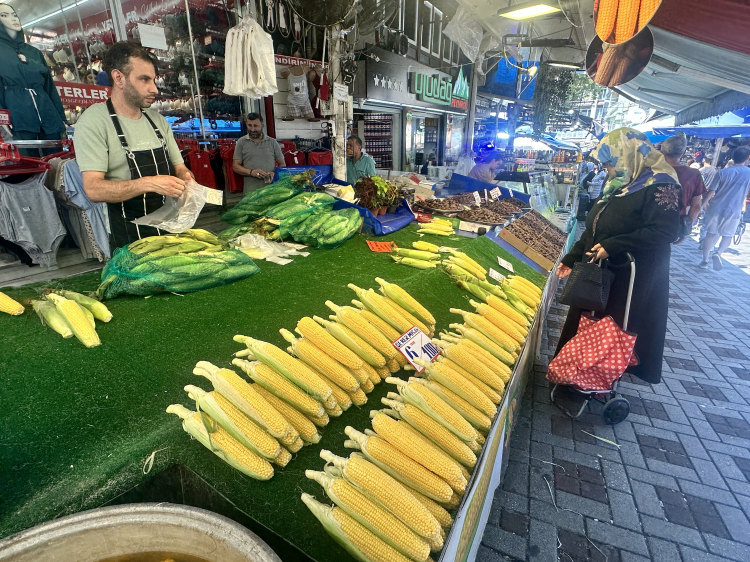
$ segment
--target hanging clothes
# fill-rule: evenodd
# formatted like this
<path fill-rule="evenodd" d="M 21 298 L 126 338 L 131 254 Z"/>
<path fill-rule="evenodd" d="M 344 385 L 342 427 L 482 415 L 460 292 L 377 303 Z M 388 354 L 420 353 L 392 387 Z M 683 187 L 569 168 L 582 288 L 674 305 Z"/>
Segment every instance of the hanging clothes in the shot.
<path fill-rule="evenodd" d="M 238 25 L 230 29 L 227 35 L 225 61 L 225 84 L 223 92 L 228 95 L 247 95 L 253 99 L 258 99 L 278 92 L 274 56 L 273 40 L 256 21 L 249 17 L 245 17 Z"/>
<path fill-rule="evenodd" d="M 215 189 L 217 188 L 216 178 L 211 163 L 209 152 L 198 150 L 192 150 L 187 154 L 187 159 L 191 171 L 195 177 L 195 180 L 198 184 Z"/>
<path fill-rule="evenodd" d="M 108 227 L 107 206 L 103 203 L 93 203 L 88 197 L 83 187 L 83 178 L 76 159 L 70 159 L 63 162 L 63 186 L 65 194 L 72 205 L 81 210 L 83 215 L 81 219 L 95 255 L 99 261 L 110 258 L 111 254 Z"/>
<path fill-rule="evenodd" d="M 287 79 L 289 86 L 289 92 L 287 100 L 288 117 L 299 118 L 313 118 L 314 116 L 309 97 L 308 83 L 307 73 L 303 72 L 301 76 L 295 75 L 291 70 Z"/>

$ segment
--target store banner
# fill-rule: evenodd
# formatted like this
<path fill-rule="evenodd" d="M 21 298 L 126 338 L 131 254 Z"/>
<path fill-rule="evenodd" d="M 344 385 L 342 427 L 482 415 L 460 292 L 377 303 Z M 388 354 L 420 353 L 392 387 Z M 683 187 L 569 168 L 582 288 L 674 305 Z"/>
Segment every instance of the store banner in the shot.
<path fill-rule="evenodd" d="M 105 101 L 109 98 L 110 88 L 104 86 L 71 82 L 61 82 L 55 81 L 55 85 L 58 91 L 61 101 L 64 106 L 74 106 L 87 107 L 96 103 Z"/>
<path fill-rule="evenodd" d="M 275 54 L 274 59 L 276 65 L 285 66 L 308 66 L 313 67 L 322 64 L 324 68 L 328 68 L 328 63 L 321 63 L 321 61 L 317 61 L 309 59 L 299 58 L 285 55 Z"/>

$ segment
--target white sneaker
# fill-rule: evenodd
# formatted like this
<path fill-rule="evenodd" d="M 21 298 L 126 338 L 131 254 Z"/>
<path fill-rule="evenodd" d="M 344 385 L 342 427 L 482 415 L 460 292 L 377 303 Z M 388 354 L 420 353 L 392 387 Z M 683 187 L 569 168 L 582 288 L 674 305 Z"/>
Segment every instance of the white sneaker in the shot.
<path fill-rule="evenodd" d="M 722 264 L 722 260 L 719 253 L 713 253 L 711 256 L 713 267 L 713 269 L 717 271 L 721 271 L 723 266 Z"/>

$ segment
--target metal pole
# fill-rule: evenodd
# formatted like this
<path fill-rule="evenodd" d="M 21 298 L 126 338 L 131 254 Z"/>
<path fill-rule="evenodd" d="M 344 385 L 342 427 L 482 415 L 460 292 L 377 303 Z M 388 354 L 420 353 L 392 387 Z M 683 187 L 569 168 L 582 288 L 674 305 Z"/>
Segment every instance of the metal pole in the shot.
<path fill-rule="evenodd" d="M 473 151 L 474 131 L 474 127 L 476 112 L 476 101 L 478 82 L 478 75 L 475 68 L 475 64 L 472 67 L 472 76 L 470 96 L 468 101 L 469 109 L 469 113 L 467 121 L 466 130 L 467 154 L 469 154 Z"/>
<path fill-rule="evenodd" d="M 346 131 L 347 127 L 346 118 L 346 113 L 347 109 L 346 104 L 333 99 L 331 92 L 331 99 L 334 106 L 334 119 L 335 133 L 332 147 L 333 159 L 333 176 L 340 180 L 346 181 L 347 172 L 346 167 L 346 155 L 345 151 L 346 141 Z M 341 25 L 337 25 L 332 28 L 330 45 L 329 70 L 329 75 L 335 79 L 331 81 L 332 88 L 338 83 L 342 82 L 340 69 L 341 61 L 341 39 L 339 36 Z"/>
<path fill-rule="evenodd" d="M 206 139 L 202 103 L 202 99 L 199 84 L 199 78 L 193 43 L 193 39 L 192 28 L 190 20 L 189 1 L 185 0 L 186 15 L 187 19 L 189 38 L 193 64 L 195 81 L 196 86 L 200 119 L 200 125 L 201 135 L 204 140 Z"/>
<path fill-rule="evenodd" d="M 718 139 L 717 138 L 714 154 L 712 161 L 712 166 L 715 167 L 718 163 L 722 146 L 723 146 L 724 139 L 723 137 Z"/>
<path fill-rule="evenodd" d="M 80 10 L 78 6 L 78 0 L 75 0 L 76 10 L 83 39 L 83 43 L 88 61 L 87 77 L 91 70 L 91 66 L 92 66 L 90 53 L 86 36 L 80 13 Z"/>
<path fill-rule="evenodd" d="M 71 56 L 73 60 L 73 65 L 75 76 L 75 82 L 81 82 L 80 77 L 77 71 L 77 66 L 75 62 L 75 55 L 71 40 L 69 29 L 67 24 L 67 20 L 64 14 L 63 9 L 62 0 L 59 0 L 60 9 L 70 49 Z"/>

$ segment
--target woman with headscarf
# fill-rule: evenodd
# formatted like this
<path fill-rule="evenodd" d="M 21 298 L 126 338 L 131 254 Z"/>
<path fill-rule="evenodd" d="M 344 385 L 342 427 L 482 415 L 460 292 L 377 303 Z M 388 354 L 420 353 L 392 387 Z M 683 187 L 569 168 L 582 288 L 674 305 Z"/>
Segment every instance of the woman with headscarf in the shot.
<path fill-rule="evenodd" d="M 608 171 L 609 179 L 588 215 L 585 232 L 558 266 L 557 274 L 560 279 L 568 276 L 576 262 L 608 259 L 610 269 L 615 273 L 606 310 L 597 316 L 611 316 L 618 325 L 622 326 L 631 270 L 624 253 L 629 252 L 635 260 L 636 273 L 629 318 L 628 331 L 638 335 L 634 351 L 640 364 L 627 368 L 629 372 L 652 384 L 661 382 L 662 357 L 668 314 L 670 245 L 679 234 L 679 214 L 682 203 L 682 195 L 676 173 L 642 133 L 634 129 L 620 128 L 608 134 L 592 154 Z M 576 334 L 582 310 L 571 307 L 559 341 L 557 352 Z"/>

